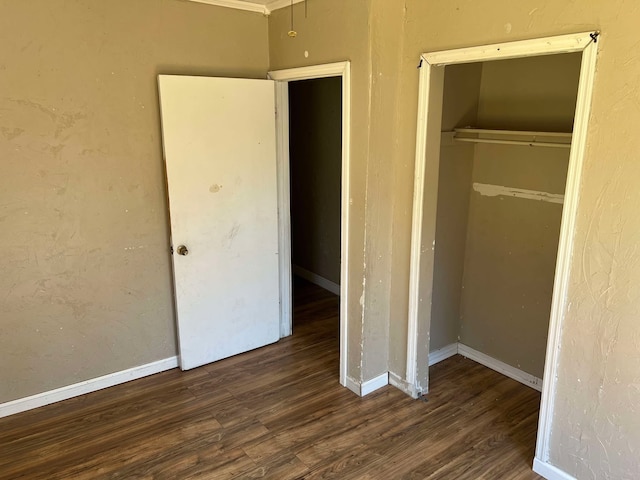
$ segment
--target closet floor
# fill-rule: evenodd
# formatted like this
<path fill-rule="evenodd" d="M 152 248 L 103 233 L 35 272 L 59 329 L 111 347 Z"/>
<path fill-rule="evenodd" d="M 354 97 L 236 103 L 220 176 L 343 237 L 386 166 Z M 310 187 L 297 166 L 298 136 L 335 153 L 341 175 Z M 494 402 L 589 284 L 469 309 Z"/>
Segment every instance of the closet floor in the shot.
<path fill-rule="evenodd" d="M 0 479 L 89 479 L 104 478 L 141 479 L 190 479 L 271 478 L 280 480 L 301 478 L 370 479 L 541 479 L 531 471 L 540 395 L 535 391 L 458 355 L 433 367 L 428 402 L 412 400 L 393 387 L 385 387 L 362 399 L 338 384 L 338 298 L 306 282 L 296 282 L 295 335 L 276 344 L 187 372 L 176 369 L 0 420 Z"/>

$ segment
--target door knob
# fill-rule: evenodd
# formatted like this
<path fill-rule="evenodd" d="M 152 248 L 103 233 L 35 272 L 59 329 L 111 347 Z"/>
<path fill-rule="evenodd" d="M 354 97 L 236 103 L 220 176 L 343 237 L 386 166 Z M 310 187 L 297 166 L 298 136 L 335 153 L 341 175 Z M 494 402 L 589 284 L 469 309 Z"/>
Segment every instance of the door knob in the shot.
<path fill-rule="evenodd" d="M 179 247 L 178 245 L 177 252 L 178 254 L 184 256 L 188 255 L 189 252 L 187 247 L 184 245 L 180 245 Z"/>

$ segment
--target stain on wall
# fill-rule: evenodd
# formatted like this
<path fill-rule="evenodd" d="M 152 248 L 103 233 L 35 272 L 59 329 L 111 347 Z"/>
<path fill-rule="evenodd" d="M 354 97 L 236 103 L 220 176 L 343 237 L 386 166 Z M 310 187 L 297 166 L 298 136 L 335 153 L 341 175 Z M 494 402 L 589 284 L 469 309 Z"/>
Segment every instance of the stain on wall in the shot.
<path fill-rule="evenodd" d="M 111 0 L 35 0 L 27 2 L 0 1 L 0 244 L 5 252 L 0 258 L 0 352 L 0 402 L 5 402 L 176 355 L 167 211 L 156 81 L 158 73 L 224 76 L 264 77 L 268 67 L 267 20 L 262 15 L 173 0 Z"/>

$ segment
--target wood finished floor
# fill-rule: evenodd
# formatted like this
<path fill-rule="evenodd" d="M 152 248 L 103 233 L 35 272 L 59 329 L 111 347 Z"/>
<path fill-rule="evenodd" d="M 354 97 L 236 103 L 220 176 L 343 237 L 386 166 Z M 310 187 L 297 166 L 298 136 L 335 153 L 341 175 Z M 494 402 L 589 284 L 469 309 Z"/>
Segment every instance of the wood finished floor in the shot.
<path fill-rule="evenodd" d="M 234 479 L 249 478 L 296 479 L 541 479 L 531 471 L 540 395 L 533 390 L 458 355 L 433 367 L 428 402 L 412 400 L 390 385 L 362 399 L 338 385 L 338 301 L 335 296 L 307 283 L 296 283 L 295 334 L 273 345 L 184 373 L 177 369 L 0 420 L 0 479 Z"/>

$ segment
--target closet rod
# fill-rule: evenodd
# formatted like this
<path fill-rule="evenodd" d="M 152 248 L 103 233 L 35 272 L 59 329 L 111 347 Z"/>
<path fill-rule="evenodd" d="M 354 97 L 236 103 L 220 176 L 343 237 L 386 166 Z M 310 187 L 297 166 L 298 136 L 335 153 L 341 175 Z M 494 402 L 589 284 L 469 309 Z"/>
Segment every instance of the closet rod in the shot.
<path fill-rule="evenodd" d="M 457 128 L 451 133 L 452 139 L 459 142 L 480 143 L 533 146 L 563 148 L 570 148 L 572 134 L 560 132 L 545 132 L 484 129 L 477 128 L 468 127 L 464 128 Z"/>
<path fill-rule="evenodd" d="M 571 144 L 547 142 L 528 141 L 508 140 L 489 139 L 473 138 L 458 137 L 454 136 L 453 139 L 458 142 L 480 143 L 495 144 L 515 145 L 530 146 L 545 147 L 566 148 L 570 148 Z"/>
<path fill-rule="evenodd" d="M 530 136 L 555 137 L 567 139 L 571 139 L 573 133 L 561 132 L 553 132 L 531 131 L 488 129 L 466 127 L 464 128 L 454 128 L 454 133 L 481 134 L 488 134 L 504 136 Z"/>

